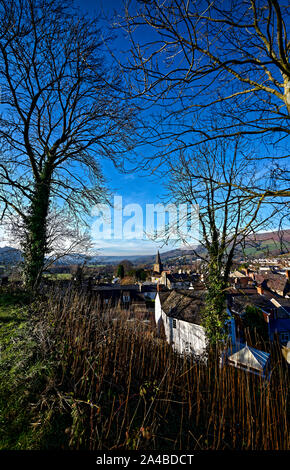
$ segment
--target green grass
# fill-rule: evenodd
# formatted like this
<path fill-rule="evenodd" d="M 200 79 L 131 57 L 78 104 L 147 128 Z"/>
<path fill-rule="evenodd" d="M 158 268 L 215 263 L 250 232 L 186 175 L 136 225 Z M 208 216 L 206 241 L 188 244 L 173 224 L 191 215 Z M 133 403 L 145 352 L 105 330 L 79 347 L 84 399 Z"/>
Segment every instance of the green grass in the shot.
<path fill-rule="evenodd" d="M 23 370 L 21 374 L 21 369 L 26 369 L 27 361 L 33 346 L 31 342 L 27 341 L 27 321 L 28 315 L 27 310 L 28 300 L 27 295 L 23 292 L 15 292 L 2 289 L 0 293 L 0 343 L 1 347 L 0 370 L 0 449 L 6 449 L 21 448 L 21 436 L 26 429 L 25 422 L 27 418 L 23 401 L 24 391 L 19 386 L 23 378 Z"/>
<path fill-rule="evenodd" d="M 2 288 L 0 292 L 0 325 L 4 322 L 16 321 L 18 322 L 25 317 L 25 313 L 27 310 L 27 306 L 30 302 L 30 295 L 20 290 L 15 291 L 8 289 L 4 289 Z"/>
<path fill-rule="evenodd" d="M 44 273 L 43 278 L 51 280 L 70 280 L 72 279 L 72 275 L 69 273 L 55 273 L 53 274 L 45 274 Z"/>
<path fill-rule="evenodd" d="M 279 252 L 280 248 L 279 243 L 272 240 L 264 240 L 254 243 L 253 241 L 253 246 L 247 245 L 244 251 L 245 255 L 250 257 L 251 256 L 257 257 L 260 256 L 265 256 L 269 253 L 271 255 L 275 254 L 279 256 Z M 287 241 L 284 245 L 289 246 L 289 244 Z M 285 250 L 285 246 L 284 247 Z"/>
<path fill-rule="evenodd" d="M 54 353 L 46 354 L 45 335 L 43 328 L 42 318 L 38 315 L 41 302 L 40 298 L 36 299 L 22 290 L 0 289 L 0 425 L 0 450 L 33 450 L 53 448 L 60 448 L 67 424 L 67 415 L 63 416 L 55 407 L 52 412 L 48 404 L 49 400 L 54 400 L 54 384 L 55 368 L 59 365 L 54 360 Z M 37 404 L 43 400 L 47 404 L 42 411 Z M 49 322 L 45 327 L 47 331 L 50 326 Z"/>
<path fill-rule="evenodd" d="M 88 268 L 92 268 L 103 267 L 107 266 L 104 264 L 91 264 L 87 265 Z"/>
<path fill-rule="evenodd" d="M 23 291 L 7 290 L 0 289 L 0 346 L 1 350 L 0 361 L 0 450 L 17 450 L 46 448 L 46 442 L 52 442 L 54 438 L 54 431 L 57 431 L 58 424 L 52 429 L 52 419 L 48 425 L 38 429 L 41 419 L 46 420 L 46 411 L 39 416 L 39 410 L 36 405 L 49 386 L 49 382 L 53 372 L 53 362 L 50 357 L 45 357 L 44 351 L 40 346 L 39 334 L 41 334 L 39 328 L 41 321 L 37 316 L 37 307 L 39 300 L 36 301 Z M 39 332 L 34 331 L 37 323 Z"/>

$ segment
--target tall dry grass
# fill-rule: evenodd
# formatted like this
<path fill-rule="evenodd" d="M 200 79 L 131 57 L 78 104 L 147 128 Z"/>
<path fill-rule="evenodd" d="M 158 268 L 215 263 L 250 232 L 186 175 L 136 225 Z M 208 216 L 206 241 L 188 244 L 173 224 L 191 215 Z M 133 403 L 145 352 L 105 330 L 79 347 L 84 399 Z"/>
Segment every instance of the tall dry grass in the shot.
<path fill-rule="evenodd" d="M 57 414 L 64 417 L 67 424 L 64 433 L 67 447 L 74 449 L 130 449 L 171 450 L 220 449 L 259 450 L 285 450 L 289 448 L 289 438 L 287 417 L 289 373 L 280 355 L 276 354 L 270 381 L 228 366 L 221 368 L 214 354 L 210 355 L 207 363 L 177 355 L 165 341 L 156 337 L 154 329 L 140 320 L 130 322 L 130 312 L 121 312 L 109 308 L 101 314 L 96 300 L 72 291 L 60 294 L 54 293 L 38 306 L 38 320 L 35 327 L 44 357 L 54 358 L 55 371 L 46 390 L 38 404 L 39 410 L 49 410 L 46 416 Z"/>

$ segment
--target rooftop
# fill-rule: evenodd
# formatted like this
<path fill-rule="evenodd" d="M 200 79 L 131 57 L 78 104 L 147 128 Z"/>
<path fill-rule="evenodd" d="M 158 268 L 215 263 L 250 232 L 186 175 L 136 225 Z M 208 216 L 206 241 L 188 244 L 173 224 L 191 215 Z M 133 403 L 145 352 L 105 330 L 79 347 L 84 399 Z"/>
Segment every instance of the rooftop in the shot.
<path fill-rule="evenodd" d="M 205 305 L 205 291 L 201 291 L 197 292 L 188 290 L 173 290 L 169 292 L 163 292 L 159 293 L 162 309 L 169 317 L 172 317 L 192 323 L 197 324 L 201 324 L 202 310 Z"/>
<path fill-rule="evenodd" d="M 256 288 L 246 288 L 244 289 L 230 289 L 228 293 L 229 303 L 230 307 L 234 312 L 239 313 L 243 313 L 247 306 L 255 306 L 269 313 L 276 307 L 272 303 L 269 298 L 264 295 L 258 294 Z"/>
<path fill-rule="evenodd" d="M 267 364 L 270 356 L 269 353 L 264 352 L 253 348 L 246 345 L 239 344 L 240 349 L 228 356 L 228 361 L 234 365 L 239 366 L 246 368 L 250 368 L 259 371 L 263 371 Z"/>

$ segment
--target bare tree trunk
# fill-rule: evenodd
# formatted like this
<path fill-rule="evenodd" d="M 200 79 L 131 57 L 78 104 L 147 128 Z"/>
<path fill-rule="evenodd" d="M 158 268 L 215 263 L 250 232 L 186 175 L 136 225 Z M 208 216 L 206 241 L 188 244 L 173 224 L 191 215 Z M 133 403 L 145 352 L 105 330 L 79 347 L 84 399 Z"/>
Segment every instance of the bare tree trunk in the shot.
<path fill-rule="evenodd" d="M 285 74 L 283 74 L 284 84 L 284 99 L 288 112 L 289 116 L 290 114 L 290 77 Z"/>

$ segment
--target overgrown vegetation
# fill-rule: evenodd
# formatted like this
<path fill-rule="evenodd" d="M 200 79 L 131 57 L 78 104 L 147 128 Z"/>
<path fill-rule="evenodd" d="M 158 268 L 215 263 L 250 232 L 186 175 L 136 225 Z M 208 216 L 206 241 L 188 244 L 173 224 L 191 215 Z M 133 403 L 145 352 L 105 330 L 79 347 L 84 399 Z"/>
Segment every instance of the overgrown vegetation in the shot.
<path fill-rule="evenodd" d="M 246 308 L 245 315 L 243 321 L 246 328 L 246 332 L 247 336 L 251 338 L 251 332 L 255 331 L 262 339 L 266 340 L 268 336 L 268 330 L 267 326 L 268 324 L 264 320 L 262 311 L 258 308 L 253 306 L 247 306 Z"/>
<path fill-rule="evenodd" d="M 207 336 L 212 347 L 216 346 L 220 343 L 224 342 L 227 338 L 226 323 L 229 317 L 226 307 L 226 290 L 227 282 L 220 275 L 215 263 L 211 263 L 207 279 L 207 284 L 206 305 L 202 314 L 203 319 L 202 322 L 204 328 L 207 333 Z"/>
<path fill-rule="evenodd" d="M 256 376 L 229 367 L 219 368 L 217 358 L 209 359 L 207 364 L 177 355 L 166 342 L 156 337 L 154 331 L 141 321 L 128 321 L 128 315 L 119 316 L 110 309 L 102 316 L 94 298 L 88 299 L 76 292 L 68 291 L 64 294 L 56 291 L 28 306 L 15 301 L 11 321 L 0 322 L 1 350 L 0 373 L 1 377 L 0 400 L 0 449 L 148 449 L 152 450 L 235 449 L 283 450 L 288 448 L 287 401 L 289 374 L 280 357 L 275 360 L 271 379 L 269 383 Z"/>

